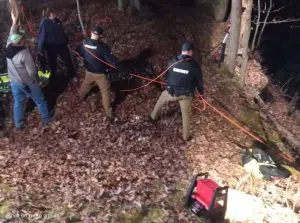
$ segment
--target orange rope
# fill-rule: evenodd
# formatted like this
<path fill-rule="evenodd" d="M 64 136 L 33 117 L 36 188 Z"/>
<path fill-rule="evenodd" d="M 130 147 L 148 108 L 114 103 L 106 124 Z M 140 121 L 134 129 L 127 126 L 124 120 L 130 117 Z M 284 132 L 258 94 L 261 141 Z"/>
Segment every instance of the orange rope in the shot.
<path fill-rule="evenodd" d="M 197 96 L 201 98 L 202 102 L 203 108 L 201 109 L 195 106 L 192 106 L 199 111 L 203 112 L 204 111 L 207 109 L 207 105 L 209 107 L 223 118 L 236 127 L 249 136 L 258 141 L 264 144 L 266 143 L 263 140 L 256 136 L 252 133 L 227 116 L 222 112 L 206 101 L 202 95 L 197 91 Z M 171 67 L 180 62 L 182 62 L 182 60 L 180 60 L 173 64 L 169 67 L 163 72 L 155 78 L 153 79 L 146 78 L 150 80 L 148 83 L 138 88 L 130 90 L 122 90 L 125 91 L 131 91 L 141 89 L 141 88 L 149 86 L 151 83 L 156 82 L 157 82 L 157 79 L 163 76 Z M 116 69 L 114 66 L 106 62 L 95 55 L 86 48 L 85 48 L 91 55 L 108 66 L 113 68 Z M 136 75 L 134 76 L 139 78 L 142 76 Z M 165 85 L 167 84 L 165 83 L 161 83 Z"/>
<path fill-rule="evenodd" d="M 202 99 L 202 103 L 203 102 L 208 106 L 211 108 L 222 117 L 230 123 L 236 127 L 249 136 L 258 141 L 264 144 L 266 143 L 263 140 L 256 136 L 252 133 L 243 127 L 241 126 L 236 122 L 227 116 L 222 112 L 213 106 L 204 99 L 202 95 L 201 96 L 199 92 L 197 92 L 198 96 Z"/>
<path fill-rule="evenodd" d="M 142 79 L 150 81 L 148 83 L 142 86 L 135 89 L 126 90 L 122 90 L 120 91 L 127 92 L 135 91 L 148 86 L 152 83 L 154 82 L 159 83 L 165 85 L 166 83 L 156 80 L 158 79 L 164 75 L 171 67 L 180 62 L 182 62 L 182 60 L 180 60 L 173 64 L 164 71 L 159 75 L 155 78 L 153 79 L 147 78 L 137 74 L 129 73 L 129 75 Z M 116 67 L 100 58 L 95 55 L 95 54 L 85 47 L 85 50 L 92 56 L 96 59 L 108 66 L 112 68 L 117 69 Z"/>
<path fill-rule="evenodd" d="M 146 84 L 134 89 L 126 90 L 120 90 L 124 92 L 129 92 L 138 90 L 144 88 L 148 86 L 152 83 L 154 82 L 161 77 L 164 76 L 167 71 L 172 67 L 178 63 L 182 62 L 184 60 L 180 60 L 176 62 L 171 65 L 164 71 L 155 78 L 151 80 Z"/>
<path fill-rule="evenodd" d="M 203 108 L 201 109 L 195 106 L 192 106 L 199 111 L 203 112 L 204 111 L 207 109 L 207 106 L 217 113 L 223 118 L 236 127 L 249 136 L 258 141 L 264 144 L 266 143 L 261 139 L 243 127 L 227 116 L 222 112 L 216 108 L 206 101 L 202 95 L 197 91 L 198 98 L 199 97 L 200 97 L 202 101 Z M 121 90 L 123 91 L 127 91 L 127 92 L 141 89 L 142 88 L 149 86 L 151 83 L 156 82 L 157 82 L 157 79 L 163 76 L 171 67 L 180 62 L 182 62 L 182 59 L 181 61 L 177 61 L 177 62 L 173 64 L 169 67 L 163 72 L 155 78 L 151 80 L 146 84 L 138 88 L 129 90 Z M 86 48 L 85 48 L 91 55 L 108 66 L 116 69 L 117 68 L 112 65 L 99 58 L 91 52 Z M 139 78 L 141 77 L 138 75 L 134 75 Z M 162 83 L 165 85 L 166 85 L 166 83 Z"/>

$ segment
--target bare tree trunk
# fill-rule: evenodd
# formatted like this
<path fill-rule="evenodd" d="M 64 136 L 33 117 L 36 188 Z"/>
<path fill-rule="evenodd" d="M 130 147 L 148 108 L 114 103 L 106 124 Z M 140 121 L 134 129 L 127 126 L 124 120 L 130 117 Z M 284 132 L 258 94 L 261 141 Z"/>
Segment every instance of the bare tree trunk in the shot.
<path fill-rule="evenodd" d="M 252 41 L 251 52 L 252 53 L 254 52 L 255 48 L 255 44 L 259 28 L 260 24 L 261 16 L 261 0 L 258 0 L 258 16 L 257 18 L 255 31 L 254 36 Z"/>
<path fill-rule="evenodd" d="M 242 35 L 241 39 L 242 55 L 242 63 L 240 73 L 240 85 L 243 87 L 245 84 L 245 79 L 248 61 L 249 57 L 248 52 L 249 46 L 249 42 L 251 30 L 251 19 L 253 4 L 253 0 L 243 0 L 243 6 L 245 9 L 243 17 L 243 21 L 242 21 L 244 29 Z"/>
<path fill-rule="evenodd" d="M 241 23 L 241 18 L 242 4 L 241 0 L 232 0 L 231 17 L 231 27 L 229 40 L 228 47 L 228 51 L 226 63 L 228 69 L 231 73 L 235 73 L 235 69 L 237 62 L 237 54 L 238 50 L 240 33 Z"/>
<path fill-rule="evenodd" d="M 286 142 L 295 149 L 299 152 L 300 150 L 300 141 L 290 132 L 281 125 L 278 121 L 269 111 L 269 110 L 260 97 L 260 96 L 257 95 L 255 98 L 257 99 L 258 103 L 258 104 L 262 109 L 262 110 L 272 122 L 280 133 L 283 138 L 285 138 Z"/>
<path fill-rule="evenodd" d="M 81 15 L 80 4 L 79 0 L 76 0 L 77 6 L 78 18 L 83 32 L 84 36 L 87 36 L 87 34 L 83 23 Z"/>
<path fill-rule="evenodd" d="M 266 16 L 264 20 L 263 25 L 260 31 L 259 35 L 258 40 L 255 44 L 255 48 L 258 48 L 259 44 L 260 46 L 262 35 L 267 24 L 268 19 L 271 11 L 273 7 L 273 0 L 270 0 L 270 5 Z"/>

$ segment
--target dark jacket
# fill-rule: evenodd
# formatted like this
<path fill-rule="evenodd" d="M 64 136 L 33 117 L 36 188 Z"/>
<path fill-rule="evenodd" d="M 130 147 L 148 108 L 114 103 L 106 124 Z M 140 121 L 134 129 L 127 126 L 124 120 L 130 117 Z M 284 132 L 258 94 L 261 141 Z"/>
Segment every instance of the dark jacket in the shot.
<path fill-rule="evenodd" d="M 50 44 L 67 45 L 68 43 L 68 39 L 64 31 L 61 21 L 57 18 L 53 19 L 53 20 L 46 18 L 41 21 L 39 28 L 38 43 L 38 45 L 39 49 L 43 49 L 46 43 Z"/>
<path fill-rule="evenodd" d="M 174 95 L 178 96 L 183 95 L 193 95 L 193 94 L 196 88 L 198 90 L 200 94 L 203 94 L 204 90 L 203 89 L 203 84 L 202 73 L 201 69 L 199 65 L 191 56 L 185 55 L 180 55 L 174 59 L 169 62 L 169 66 L 170 66 L 178 61 L 184 60 L 183 61 L 176 64 L 169 69 L 168 74 L 168 90 L 171 95 Z"/>
<path fill-rule="evenodd" d="M 107 73 L 107 71 L 110 67 L 93 56 L 94 55 L 100 59 L 116 67 L 117 59 L 112 53 L 110 49 L 107 45 L 100 41 L 89 39 L 85 39 L 81 45 L 80 44 L 79 51 L 80 55 L 84 58 L 85 67 L 87 71 L 94 73 Z M 93 55 L 90 54 L 92 53 Z"/>

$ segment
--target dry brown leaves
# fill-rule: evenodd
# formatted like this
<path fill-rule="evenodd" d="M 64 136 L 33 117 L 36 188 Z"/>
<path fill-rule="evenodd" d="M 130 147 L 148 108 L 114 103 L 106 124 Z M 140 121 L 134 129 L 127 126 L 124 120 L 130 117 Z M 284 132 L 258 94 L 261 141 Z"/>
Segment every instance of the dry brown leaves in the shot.
<path fill-rule="evenodd" d="M 2 205 L 6 202 L 8 208 L 1 217 L 6 219 L 8 213 L 26 213 L 28 222 L 42 222 L 42 217 L 33 219 L 32 214 L 39 214 L 49 218 L 47 222 L 128 222 L 135 217 L 141 222 L 179 222 L 192 222 L 196 219 L 182 207 L 183 195 L 193 173 L 209 171 L 211 176 L 223 183 L 233 186 L 245 173 L 239 164 L 243 150 L 237 144 L 250 145 L 250 140 L 209 110 L 201 114 L 194 111 L 193 124 L 194 139 L 188 143 L 183 143 L 180 138 L 181 120 L 177 104 L 171 103 L 165 107 L 162 120 L 155 126 L 144 122 L 160 94 L 158 89 L 152 86 L 137 92 L 133 92 L 118 106 L 116 111 L 118 119 L 114 124 L 109 124 L 104 115 L 99 94 L 91 95 L 84 103 L 79 100 L 75 89 L 69 88 L 58 98 L 54 123 L 47 127 L 41 126 L 37 111 L 31 113 L 28 118 L 28 127 L 23 131 L 13 133 L 10 137 L 0 139 L 0 192 Z M 98 10 L 101 5 L 92 5 L 83 13 L 93 14 L 96 10 L 100 17 L 110 15 L 114 21 L 106 30 L 105 39 L 121 59 L 134 56 L 147 47 L 154 49 L 156 53 L 151 59 L 157 71 L 162 71 L 165 67 L 166 61 L 178 52 L 183 41 L 189 39 L 208 48 L 210 31 L 195 23 L 196 19 L 201 19 L 201 15 L 195 8 L 193 12 L 178 9 L 166 10 L 164 16 L 148 23 L 138 24 L 132 16 L 118 13 L 113 3 L 108 3 L 105 10 Z M 214 69 L 204 65 L 206 86 L 219 95 L 226 95 L 217 84 Z M 66 23 L 68 32 L 75 32 L 78 25 L 74 20 L 76 11 L 66 11 L 69 19 Z M 220 98 L 233 105 L 242 104 L 237 94 L 229 98 Z M 168 110 L 174 110 L 174 114 L 170 116 L 166 115 Z"/>

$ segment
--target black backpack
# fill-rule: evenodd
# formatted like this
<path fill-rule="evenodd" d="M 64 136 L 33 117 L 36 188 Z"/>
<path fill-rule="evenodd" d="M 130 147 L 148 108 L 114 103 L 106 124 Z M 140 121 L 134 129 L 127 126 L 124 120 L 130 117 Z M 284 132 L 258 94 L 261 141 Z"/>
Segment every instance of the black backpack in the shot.
<path fill-rule="evenodd" d="M 276 164 L 270 156 L 264 151 L 262 149 L 255 146 L 255 147 L 246 150 L 246 151 L 243 155 L 242 159 L 243 165 L 246 171 L 251 173 L 256 177 L 261 179 L 272 180 L 280 178 L 286 178 L 290 176 L 291 175 L 289 171 Z"/>

